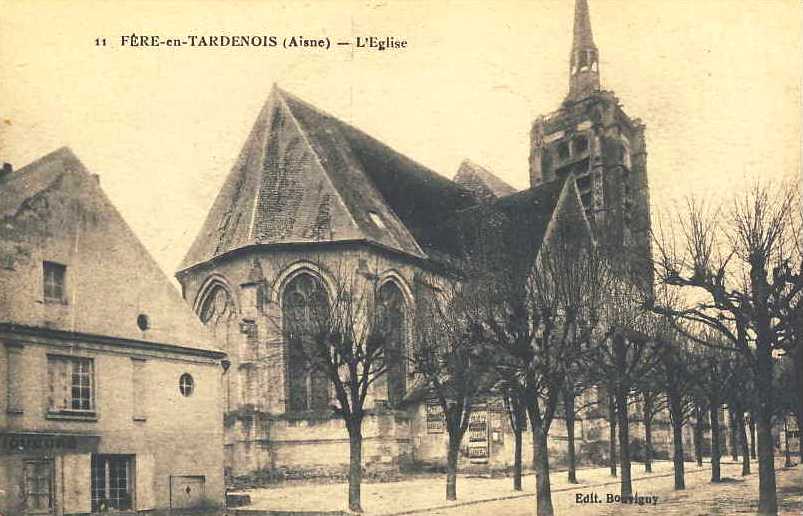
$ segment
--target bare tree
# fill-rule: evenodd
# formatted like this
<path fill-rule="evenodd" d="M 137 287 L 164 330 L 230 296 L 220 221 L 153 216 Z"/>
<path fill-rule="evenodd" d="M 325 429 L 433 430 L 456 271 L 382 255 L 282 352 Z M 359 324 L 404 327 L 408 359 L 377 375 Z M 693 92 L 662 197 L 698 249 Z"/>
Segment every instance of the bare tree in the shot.
<path fill-rule="evenodd" d="M 673 453 L 674 487 L 675 491 L 685 489 L 685 475 L 683 433 L 683 425 L 691 411 L 689 410 L 692 385 L 692 373 L 689 368 L 690 361 L 685 343 L 679 339 L 668 339 L 663 341 L 658 368 L 658 372 L 666 387 L 666 393 L 672 431 Z M 699 439 L 695 439 L 695 447 L 700 459 L 702 459 L 702 452 L 701 448 L 702 434 Z"/>
<path fill-rule="evenodd" d="M 500 377 L 513 379 L 512 385 L 518 385 L 520 399 L 525 406 L 533 438 L 534 465 L 536 473 L 537 513 L 541 515 L 553 515 L 551 495 L 547 441 L 567 372 L 571 364 L 586 350 L 599 307 L 600 295 L 605 288 L 607 266 L 588 241 L 578 241 L 576 235 L 564 234 L 559 228 L 551 240 L 543 244 L 535 263 L 523 277 L 506 269 L 501 269 L 490 275 L 489 280 L 476 284 L 483 307 L 477 313 L 488 339 L 496 349 L 495 365 Z"/>
<path fill-rule="evenodd" d="M 727 210 L 708 210 L 698 202 L 690 201 L 681 219 L 680 237 L 674 238 L 659 234 L 655 241 L 659 252 L 655 270 L 663 283 L 696 294 L 697 298 L 688 295 L 686 305 L 676 309 L 659 307 L 659 311 L 675 318 L 702 324 L 722 335 L 722 341 L 699 343 L 742 354 L 756 373 L 759 471 L 759 512 L 770 514 L 778 512 L 771 430 L 773 407 L 771 394 L 774 363 L 773 355 L 777 350 L 796 351 L 799 342 L 791 337 L 798 316 L 802 292 L 799 235 L 800 204 L 797 189 L 791 184 L 779 187 L 757 185 L 744 195 L 738 197 Z"/>
<path fill-rule="evenodd" d="M 476 312 L 475 300 L 469 295 L 463 282 L 441 278 L 439 281 L 428 284 L 422 280 L 418 281 L 415 324 L 417 343 L 410 357 L 414 373 L 425 380 L 441 406 L 446 422 L 448 437 L 446 499 L 452 501 L 457 499 L 457 466 L 461 443 L 469 424 L 475 403 L 479 395 L 487 393 L 493 383 L 491 359 L 483 340 L 482 329 L 471 315 Z"/>
<path fill-rule="evenodd" d="M 561 404 L 567 435 L 567 452 L 568 468 L 567 473 L 569 483 L 578 484 L 576 469 L 577 465 L 575 434 L 576 417 L 592 404 L 577 404 L 577 398 L 582 396 L 590 387 L 587 382 L 589 376 L 584 373 L 585 364 L 579 359 L 568 364 L 564 383 L 561 390 Z"/>
<path fill-rule="evenodd" d="M 721 470 L 722 442 L 724 438 L 722 431 L 722 422 L 720 418 L 727 391 L 731 383 L 733 371 L 728 365 L 728 361 L 733 358 L 721 350 L 707 347 L 696 346 L 693 352 L 693 359 L 701 365 L 697 380 L 697 384 L 706 397 L 709 414 L 711 433 L 711 482 L 721 482 Z M 709 342 L 716 342 L 716 336 L 701 336 L 700 339 Z"/>
<path fill-rule="evenodd" d="M 515 378 L 508 378 L 500 380 L 500 387 L 511 427 L 514 434 L 513 488 L 517 491 L 522 491 L 522 456 L 523 434 L 527 427 L 527 420 L 526 407 L 523 397 L 523 387 L 516 382 Z"/>
<path fill-rule="evenodd" d="M 652 374 L 645 377 L 646 389 L 654 389 L 665 393 L 672 431 L 674 482 L 674 489 L 679 490 L 685 489 L 685 472 L 683 434 L 682 436 L 683 425 L 696 413 L 698 422 L 702 422 L 699 412 L 695 411 L 697 407 L 694 396 L 699 372 L 699 364 L 690 356 L 689 343 L 674 327 L 670 318 L 664 315 L 658 315 L 652 328 L 652 335 L 657 347 L 657 362 Z M 655 290 L 661 306 L 676 306 L 678 301 L 674 295 L 661 285 Z M 701 433 L 699 440 L 695 428 L 695 447 L 702 466 Z"/>
<path fill-rule="evenodd" d="M 663 411 L 666 407 L 665 398 L 663 394 L 662 388 L 656 385 L 651 387 L 643 388 L 639 389 L 642 401 L 641 412 L 642 421 L 644 426 L 644 437 L 645 441 L 644 450 L 644 464 L 645 472 L 652 472 L 653 444 L 653 437 L 652 433 L 655 417 Z M 650 379 L 653 376 L 649 375 Z"/>
<path fill-rule="evenodd" d="M 645 292 L 642 283 L 631 280 L 630 276 L 617 268 L 613 270 L 614 277 L 607 286 L 599 338 L 589 357 L 598 375 L 597 381 L 606 386 L 613 397 L 618 431 L 621 496 L 632 496 L 632 483 L 630 453 L 630 420 L 628 406 L 641 378 L 649 374 L 657 365 L 659 354 L 652 333 L 656 318 L 644 307 L 652 292 Z"/>
<path fill-rule="evenodd" d="M 385 339 L 381 309 L 376 301 L 375 283 L 359 275 L 340 272 L 336 275 L 328 293 L 322 285 L 313 284 L 302 293 L 287 299 L 287 320 L 283 321 L 283 329 L 290 353 L 317 377 L 329 382 L 334 390 L 333 412 L 344 421 L 349 437 L 350 449 L 348 498 L 350 511 L 362 512 L 361 499 L 362 464 L 362 424 L 366 414 L 365 405 L 370 386 L 389 370 L 385 358 Z"/>

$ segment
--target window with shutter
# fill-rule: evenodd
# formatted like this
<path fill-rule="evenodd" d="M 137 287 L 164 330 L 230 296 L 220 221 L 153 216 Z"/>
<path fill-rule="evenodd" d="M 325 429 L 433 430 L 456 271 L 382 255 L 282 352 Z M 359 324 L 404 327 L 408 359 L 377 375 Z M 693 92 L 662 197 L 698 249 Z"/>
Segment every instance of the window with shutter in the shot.
<path fill-rule="evenodd" d="M 51 460 L 26 460 L 24 466 L 24 490 L 26 514 L 48 514 L 52 512 L 53 506 L 53 464 Z"/>
<path fill-rule="evenodd" d="M 9 414 L 23 414 L 23 401 L 22 397 L 24 392 L 22 359 L 23 355 L 23 350 L 22 346 L 6 344 L 7 362 L 6 373 L 6 409 Z"/>
<path fill-rule="evenodd" d="M 49 399 L 49 415 L 73 415 L 86 417 L 95 415 L 93 358 L 71 357 L 48 355 Z"/>

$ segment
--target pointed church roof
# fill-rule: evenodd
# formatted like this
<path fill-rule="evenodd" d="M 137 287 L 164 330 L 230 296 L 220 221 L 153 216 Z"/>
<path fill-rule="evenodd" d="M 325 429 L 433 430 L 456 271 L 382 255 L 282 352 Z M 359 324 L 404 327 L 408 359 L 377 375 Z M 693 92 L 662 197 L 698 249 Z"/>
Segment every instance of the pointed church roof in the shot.
<path fill-rule="evenodd" d="M 470 191 L 408 158 L 366 134 L 275 86 L 259 115 L 235 165 L 225 181 L 199 233 L 181 265 L 183 270 L 234 250 L 252 245 L 364 240 L 420 258 L 429 257 L 430 251 L 437 253 L 440 244 L 433 226 L 458 210 L 475 205 L 477 201 Z"/>
<path fill-rule="evenodd" d="M 466 158 L 461 164 L 453 180 L 457 183 L 472 191 L 479 198 L 485 200 L 491 200 L 515 193 L 517 190 L 499 178 L 487 169 Z"/>
<path fill-rule="evenodd" d="M 573 50 L 592 48 L 597 49 L 594 41 L 590 18 L 589 8 L 587 0 L 576 0 L 575 5 L 575 9 L 573 35 Z"/>
<path fill-rule="evenodd" d="M 0 275 L 0 323 L 23 328 L 46 328 L 50 330 L 173 346 L 223 355 L 209 340 L 206 331 L 181 297 L 171 282 L 147 251 L 99 186 L 97 176 L 92 176 L 69 148 L 63 147 L 0 179 L 0 256 L 10 268 Z M 65 298 L 63 303 L 42 303 L 42 260 L 66 265 Z M 147 329 L 143 330 L 137 325 L 140 315 L 147 316 Z"/>

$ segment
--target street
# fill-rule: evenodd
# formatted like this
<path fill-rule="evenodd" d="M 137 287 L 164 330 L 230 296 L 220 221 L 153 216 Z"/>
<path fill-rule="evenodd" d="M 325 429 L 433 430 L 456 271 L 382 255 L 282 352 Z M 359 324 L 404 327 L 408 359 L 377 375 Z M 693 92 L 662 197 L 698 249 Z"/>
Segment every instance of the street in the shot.
<path fill-rule="evenodd" d="M 687 472 L 686 478 L 687 490 L 678 492 L 673 490 L 673 477 L 669 476 L 635 481 L 633 485 L 635 495 L 659 497 L 656 505 L 627 505 L 605 502 L 607 493 L 618 494 L 618 485 L 614 484 L 589 490 L 552 492 L 556 515 L 569 514 L 573 516 L 649 513 L 667 515 L 700 516 L 714 514 L 730 515 L 755 513 L 758 493 L 758 475 L 756 471 L 745 479 L 740 476 L 740 466 L 735 464 L 723 465 L 723 482 L 717 485 L 709 483 L 709 470 Z M 529 516 L 534 514 L 535 497 L 531 496 L 525 498 L 509 499 L 430 512 L 434 516 L 476 516 L 494 514 L 503 514 L 507 516 Z M 803 469 L 799 465 L 793 469 L 776 469 L 778 490 L 779 514 L 798 516 L 803 513 Z M 602 503 L 582 504 L 576 503 L 577 492 L 598 494 Z"/>

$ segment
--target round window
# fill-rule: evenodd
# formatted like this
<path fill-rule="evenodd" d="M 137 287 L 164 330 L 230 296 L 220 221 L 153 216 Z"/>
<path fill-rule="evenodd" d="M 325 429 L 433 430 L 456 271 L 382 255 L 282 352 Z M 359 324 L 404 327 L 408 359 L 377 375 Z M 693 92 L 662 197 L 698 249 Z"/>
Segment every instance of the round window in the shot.
<path fill-rule="evenodd" d="M 179 389 L 182 395 L 186 397 L 190 396 L 194 390 L 194 380 L 192 376 L 188 373 L 184 373 L 180 378 L 179 385 Z"/>

